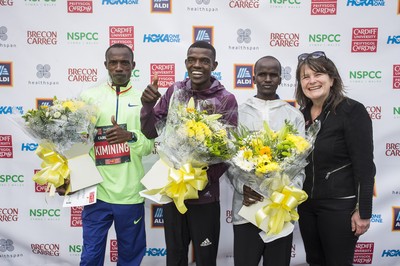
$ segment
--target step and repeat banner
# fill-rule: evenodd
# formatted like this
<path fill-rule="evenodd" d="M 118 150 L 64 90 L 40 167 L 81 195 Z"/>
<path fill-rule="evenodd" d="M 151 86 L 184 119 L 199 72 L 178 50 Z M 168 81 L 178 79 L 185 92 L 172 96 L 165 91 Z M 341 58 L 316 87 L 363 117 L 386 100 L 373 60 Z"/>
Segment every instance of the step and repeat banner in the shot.
<path fill-rule="evenodd" d="M 105 50 L 113 43 L 124 43 L 131 47 L 135 54 L 136 67 L 132 74 L 134 89 L 143 90 L 150 82 L 154 74 L 158 73 L 162 93 L 171 84 L 187 77 L 184 62 L 188 46 L 196 40 L 204 40 L 213 44 L 217 51 L 218 68 L 213 73 L 237 98 L 239 104 L 256 94 L 252 79 L 253 65 L 258 58 L 269 54 L 277 57 L 283 63 L 282 83 L 278 90 L 279 96 L 294 105 L 295 71 L 298 54 L 322 50 L 335 62 L 342 76 L 349 96 L 363 103 L 373 120 L 375 152 L 377 170 L 370 230 L 358 240 L 354 263 L 360 265 L 400 265 L 400 181 L 400 0 L 127 0 L 0 0 L 0 265 L 78 265 L 82 249 L 81 207 L 62 208 L 63 197 L 48 197 L 44 192 L 45 188 L 32 182 L 32 175 L 39 170 L 41 161 L 34 152 L 38 144 L 22 132 L 12 119 L 33 108 L 50 103 L 54 95 L 61 99 L 76 97 L 83 90 L 104 81 L 108 77 L 103 63 Z M 164 240 L 162 207 L 147 200 L 146 209 L 147 249 L 142 265 L 165 265 L 166 250 Z M 218 265 L 233 265 L 233 237 L 231 208 L 232 188 L 226 177 L 221 177 L 221 239 L 219 249 Z M 304 247 L 296 225 L 292 251 L 292 265 L 305 265 Z M 117 249 L 115 231 L 110 228 L 105 265 L 116 265 Z M 155 161 L 158 155 L 154 153 L 143 160 L 148 170 Z M 188 256 L 193 260 L 192 250 Z"/>

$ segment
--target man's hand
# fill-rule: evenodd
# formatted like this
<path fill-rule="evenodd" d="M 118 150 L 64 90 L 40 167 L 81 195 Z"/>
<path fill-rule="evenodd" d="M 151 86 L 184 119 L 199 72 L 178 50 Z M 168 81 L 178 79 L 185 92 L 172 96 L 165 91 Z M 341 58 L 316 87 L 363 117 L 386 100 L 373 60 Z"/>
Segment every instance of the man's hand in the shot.
<path fill-rule="evenodd" d="M 252 205 L 253 204 L 257 202 L 255 201 L 263 201 L 263 196 L 259 194 L 255 191 L 253 190 L 249 187 L 245 185 L 243 185 L 243 205 L 248 206 Z"/>
<path fill-rule="evenodd" d="M 358 209 L 353 214 L 351 218 L 351 222 L 352 230 L 353 231 L 355 236 L 359 236 L 365 233 L 369 229 L 370 223 L 370 219 L 361 219 Z"/>
<path fill-rule="evenodd" d="M 106 131 L 106 139 L 109 144 L 116 144 L 126 142 L 132 139 L 132 133 L 128 131 L 121 128 L 116 121 L 114 116 L 111 117 L 111 122 L 113 125 L 113 127 Z"/>
<path fill-rule="evenodd" d="M 155 73 L 151 84 L 148 85 L 143 92 L 141 98 L 141 102 L 144 103 L 155 103 L 161 96 L 160 92 L 158 90 L 158 75 L 159 74 Z"/>

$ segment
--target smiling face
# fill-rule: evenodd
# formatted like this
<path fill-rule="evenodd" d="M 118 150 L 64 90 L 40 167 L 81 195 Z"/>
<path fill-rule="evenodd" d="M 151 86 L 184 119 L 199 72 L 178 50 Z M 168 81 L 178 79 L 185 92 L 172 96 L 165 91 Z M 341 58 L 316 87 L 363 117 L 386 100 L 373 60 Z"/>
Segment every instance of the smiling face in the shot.
<path fill-rule="evenodd" d="M 257 87 L 257 93 L 256 97 L 265 100 L 272 100 L 276 99 L 276 91 L 278 87 L 281 83 L 281 68 L 279 63 L 276 59 L 270 58 L 262 58 L 256 63 L 255 68 L 255 73 L 253 77 L 253 80 Z"/>
<path fill-rule="evenodd" d="M 211 72 L 216 68 L 218 63 L 216 62 L 210 49 L 194 47 L 188 50 L 187 57 L 185 61 L 186 68 L 188 72 L 189 77 L 192 83 L 192 88 L 195 90 L 202 90 L 207 89 L 211 86 L 211 82 L 210 78 L 211 76 Z"/>
<path fill-rule="evenodd" d="M 122 47 L 122 48 L 118 47 L 114 47 L 109 50 L 107 54 L 106 61 L 104 62 L 105 66 L 108 71 L 109 75 L 112 80 L 113 85 L 126 86 L 130 80 L 131 73 L 135 66 L 135 62 L 134 62 L 132 57 L 132 53 L 128 50 L 129 48 Z"/>
<path fill-rule="evenodd" d="M 302 68 L 300 72 L 300 78 L 301 86 L 302 90 L 306 97 L 310 99 L 314 104 L 322 105 L 329 95 L 334 80 L 326 73 L 316 72 L 311 69 L 306 63 Z"/>

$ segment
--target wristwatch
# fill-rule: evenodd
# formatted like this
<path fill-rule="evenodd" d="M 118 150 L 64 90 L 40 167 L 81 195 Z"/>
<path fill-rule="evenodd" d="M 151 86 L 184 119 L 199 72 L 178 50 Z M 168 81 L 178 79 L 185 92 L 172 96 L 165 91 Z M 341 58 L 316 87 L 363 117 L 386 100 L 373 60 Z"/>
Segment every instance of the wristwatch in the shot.
<path fill-rule="evenodd" d="M 127 142 L 132 143 L 133 143 L 137 141 L 137 137 L 135 133 L 133 132 L 131 132 L 131 139 Z"/>

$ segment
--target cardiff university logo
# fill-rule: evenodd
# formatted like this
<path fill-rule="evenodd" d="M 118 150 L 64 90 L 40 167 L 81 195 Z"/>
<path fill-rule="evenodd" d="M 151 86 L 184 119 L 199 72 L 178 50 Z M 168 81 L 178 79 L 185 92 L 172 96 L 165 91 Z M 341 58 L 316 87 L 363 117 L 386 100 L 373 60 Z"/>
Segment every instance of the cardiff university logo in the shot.
<path fill-rule="evenodd" d="M 13 154 L 12 139 L 12 135 L 0 135 L 0 159 L 13 158 Z"/>
<path fill-rule="evenodd" d="M 354 264 L 372 264 L 373 258 L 374 247 L 374 243 L 372 242 L 358 242 L 356 245 L 353 261 Z"/>
<path fill-rule="evenodd" d="M 173 63 L 156 63 L 154 64 L 150 64 L 150 76 L 151 80 L 150 81 L 151 83 L 155 74 L 158 74 L 158 86 L 161 88 L 167 88 L 172 85 L 175 81 L 175 64 Z"/>
<path fill-rule="evenodd" d="M 109 29 L 110 46 L 116 43 L 121 43 L 126 45 L 132 49 L 134 52 L 134 26 L 110 26 Z"/>
<path fill-rule="evenodd" d="M 352 31 L 352 43 L 351 52 L 356 53 L 376 53 L 377 51 L 378 35 L 378 28 L 353 28 Z"/>
<path fill-rule="evenodd" d="M 193 42 L 200 41 L 204 41 L 210 43 L 212 46 L 213 44 L 214 35 L 213 33 L 214 27 L 212 26 L 193 26 Z"/>
<path fill-rule="evenodd" d="M 393 65 L 393 89 L 400 89 L 400 64 L 396 64 L 398 65 Z"/>

